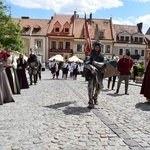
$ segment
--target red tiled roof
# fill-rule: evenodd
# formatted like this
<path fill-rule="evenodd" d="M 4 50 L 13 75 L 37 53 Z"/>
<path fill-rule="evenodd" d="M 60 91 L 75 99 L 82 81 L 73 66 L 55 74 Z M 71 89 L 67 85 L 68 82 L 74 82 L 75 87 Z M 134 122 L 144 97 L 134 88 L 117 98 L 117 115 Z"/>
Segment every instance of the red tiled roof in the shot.
<path fill-rule="evenodd" d="M 48 28 L 49 26 L 50 20 L 46 19 L 27 19 L 17 18 L 13 18 L 13 21 L 16 23 L 20 22 L 19 24 L 22 29 L 25 27 L 29 27 L 29 30 L 27 32 L 23 32 L 22 35 L 31 35 L 31 31 L 35 30 L 33 29 L 35 28 L 39 28 L 39 31 L 37 32 L 32 33 L 32 35 L 36 35 L 45 36 L 47 35 Z"/>
<path fill-rule="evenodd" d="M 67 36 L 73 36 L 73 28 L 74 20 L 73 22 L 74 18 L 74 15 L 65 15 L 55 14 L 52 20 L 51 21 L 48 31 L 48 34 L 51 35 L 59 35 L 57 34 L 61 35 L 66 35 L 66 34 L 65 34 L 62 32 L 63 28 L 63 27 L 67 21 L 70 25 L 70 30 L 69 35 L 68 33 Z M 54 30 L 54 26 L 57 21 L 60 23 L 61 27 L 61 28 L 59 33 L 55 33 Z"/>

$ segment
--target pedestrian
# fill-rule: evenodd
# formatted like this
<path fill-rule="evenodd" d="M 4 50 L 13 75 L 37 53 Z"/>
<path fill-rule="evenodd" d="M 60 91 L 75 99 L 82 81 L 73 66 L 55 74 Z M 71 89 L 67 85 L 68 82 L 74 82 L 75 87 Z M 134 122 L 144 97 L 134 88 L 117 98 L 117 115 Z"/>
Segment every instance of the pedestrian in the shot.
<path fill-rule="evenodd" d="M 42 71 L 45 71 L 46 66 L 45 62 L 42 62 Z"/>
<path fill-rule="evenodd" d="M 7 64 L 5 65 L 6 69 L 5 69 L 10 85 L 11 89 L 13 94 L 20 94 L 20 90 L 21 91 L 19 82 L 17 73 L 16 68 L 17 70 L 17 62 L 15 57 L 14 57 L 11 49 L 8 49 L 7 52 L 10 56 L 7 58 Z"/>
<path fill-rule="evenodd" d="M 56 61 L 54 58 L 51 64 L 51 70 L 53 81 L 55 79 L 56 73 L 56 64 L 57 66 Z"/>
<path fill-rule="evenodd" d="M 116 93 L 119 93 L 120 85 L 121 87 L 121 83 L 124 79 L 125 83 L 125 94 L 128 95 L 129 95 L 128 90 L 129 81 L 131 73 L 130 72 L 131 69 L 133 65 L 133 60 L 130 56 L 130 51 L 128 50 L 124 56 L 118 61 L 117 68 L 120 73 L 119 75 L 119 79 L 118 81 Z"/>
<path fill-rule="evenodd" d="M 41 79 L 41 77 L 42 65 L 40 60 L 36 60 L 38 61 L 37 74 L 36 79 L 37 77 L 36 82 L 38 79 L 38 77 L 40 81 Z"/>
<path fill-rule="evenodd" d="M 27 61 L 28 67 L 28 71 L 30 78 L 30 85 L 32 85 L 33 81 L 32 82 L 32 77 L 34 79 L 34 83 L 36 86 L 37 78 L 38 65 L 37 56 L 35 54 L 31 53 Z"/>
<path fill-rule="evenodd" d="M 105 68 L 105 60 L 106 60 L 104 56 L 101 51 L 101 44 L 99 40 L 98 40 L 93 43 L 93 49 L 86 57 L 84 62 L 87 70 L 85 75 L 87 80 L 88 80 L 88 95 L 89 97 L 88 108 L 94 108 L 94 104 L 97 105 L 98 105 L 98 96 L 103 85 L 102 84 L 103 79 L 103 75 Z"/>
<path fill-rule="evenodd" d="M 7 59 L 10 55 L 4 50 L 3 51 L 1 44 L 0 47 L 0 105 L 4 105 L 2 104 L 5 103 L 14 102 L 13 95 L 12 97 L 12 92 L 10 86 L 5 70 L 5 66 Z"/>
<path fill-rule="evenodd" d="M 24 89 L 29 88 L 29 87 L 26 75 L 27 62 L 24 58 L 24 55 L 23 54 L 19 54 L 19 58 L 17 60 L 17 70 L 18 80 L 19 78 L 20 89 Z"/>
<path fill-rule="evenodd" d="M 133 82 L 135 82 L 136 75 L 137 77 L 138 75 L 138 69 L 137 64 L 138 63 L 134 62 L 133 69 Z"/>
<path fill-rule="evenodd" d="M 73 80 L 76 80 L 77 78 L 79 66 L 78 68 L 78 62 L 74 62 L 73 69 Z"/>
<path fill-rule="evenodd" d="M 111 90 L 115 90 L 114 89 L 116 78 L 116 76 L 112 76 L 114 77 L 111 77 L 108 78 L 108 83 L 107 87 L 109 90 L 110 86 L 110 83 L 112 80 L 112 85 Z M 118 56 L 114 56 L 113 61 L 112 59 L 109 63 L 115 68 L 117 68 L 117 65 L 119 58 Z M 112 78 L 113 78 L 113 82 L 112 79 Z"/>
<path fill-rule="evenodd" d="M 141 89 L 140 94 L 143 94 L 147 101 L 150 102 L 150 54 L 147 60 L 147 65 L 144 77 Z"/>
<path fill-rule="evenodd" d="M 66 61 L 63 65 L 63 77 L 66 81 L 68 77 L 69 65 L 68 60 L 66 60 Z"/>

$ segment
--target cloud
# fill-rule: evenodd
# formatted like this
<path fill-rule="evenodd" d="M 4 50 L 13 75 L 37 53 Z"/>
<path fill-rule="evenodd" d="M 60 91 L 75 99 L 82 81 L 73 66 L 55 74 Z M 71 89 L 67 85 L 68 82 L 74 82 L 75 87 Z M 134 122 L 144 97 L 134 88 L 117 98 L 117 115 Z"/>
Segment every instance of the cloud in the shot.
<path fill-rule="evenodd" d="M 131 1 L 140 2 L 149 2 L 150 0 L 133 0 Z"/>
<path fill-rule="evenodd" d="M 9 0 L 7 1 L 15 5 L 26 8 L 36 8 L 41 9 L 54 10 L 54 12 L 59 13 L 71 13 L 71 14 L 76 10 L 78 14 L 83 14 L 84 12 L 88 13 L 92 12 L 93 13 L 100 9 L 104 9 L 115 8 L 122 6 L 123 6 L 123 4 L 122 0 L 87 0 L 83 0 L 77 1 L 79 0 L 44 0 L 44 2 L 40 0 Z"/>
<path fill-rule="evenodd" d="M 134 17 L 130 17 L 126 19 L 118 18 L 119 19 L 115 18 L 117 19 L 112 19 L 114 24 L 127 25 L 135 25 L 135 22 L 133 21 L 134 19 Z"/>

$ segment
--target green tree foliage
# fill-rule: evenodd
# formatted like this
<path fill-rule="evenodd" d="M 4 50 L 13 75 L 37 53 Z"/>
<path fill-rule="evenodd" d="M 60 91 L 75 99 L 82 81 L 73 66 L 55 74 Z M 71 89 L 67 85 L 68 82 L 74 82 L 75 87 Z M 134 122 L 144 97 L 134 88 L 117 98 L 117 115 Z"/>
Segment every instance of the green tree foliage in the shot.
<path fill-rule="evenodd" d="M 0 0 L 0 42 L 3 46 L 6 49 L 11 48 L 12 50 L 19 51 L 23 48 L 24 44 L 23 46 L 23 40 L 21 36 L 20 37 L 21 28 L 20 30 L 19 24 L 15 24 L 12 19 L 10 15 L 8 14 L 7 14 L 9 7 L 3 5 L 3 2 Z"/>

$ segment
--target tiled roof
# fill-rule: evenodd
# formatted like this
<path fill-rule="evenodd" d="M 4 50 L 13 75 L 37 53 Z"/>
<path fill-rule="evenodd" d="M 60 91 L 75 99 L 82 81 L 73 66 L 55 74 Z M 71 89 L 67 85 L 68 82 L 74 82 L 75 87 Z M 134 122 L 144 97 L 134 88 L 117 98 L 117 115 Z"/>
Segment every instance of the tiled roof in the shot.
<path fill-rule="evenodd" d="M 110 19 L 92 19 L 93 22 L 94 20 L 95 26 L 97 23 L 99 31 L 103 31 L 104 29 L 104 39 L 112 39 L 113 38 L 111 28 L 111 24 Z M 93 33 L 94 35 L 94 31 L 93 29 Z"/>
<path fill-rule="evenodd" d="M 50 21 L 51 20 L 45 19 L 27 19 L 17 18 L 13 18 L 13 21 L 16 23 L 20 22 L 19 24 L 22 29 L 25 27 L 29 27 L 29 31 L 28 29 L 27 32 L 22 32 L 22 35 L 35 35 L 46 36 L 47 34 L 48 29 Z M 31 33 L 31 31 L 34 31 L 34 28 L 39 28 L 39 30 L 36 30 L 39 32 L 35 32 Z"/>
<path fill-rule="evenodd" d="M 110 24 L 110 20 L 102 19 L 92 19 L 92 20 L 91 24 L 89 20 L 88 26 L 89 24 L 88 28 L 89 26 L 89 31 L 91 39 L 97 39 L 99 35 L 100 30 L 101 31 L 104 31 L 104 38 L 102 39 L 112 39 L 112 34 Z M 75 38 L 84 38 L 84 27 L 85 19 L 83 18 L 77 18 L 75 22 Z"/>
<path fill-rule="evenodd" d="M 146 33 L 146 35 L 150 35 L 150 27 Z"/>
<path fill-rule="evenodd" d="M 74 37 L 77 38 L 84 38 L 84 27 L 85 19 L 81 18 L 76 18 L 75 23 L 75 32 Z"/>
<path fill-rule="evenodd" d="M 113 27 L 114 25 L 114 30 L 116 34 L 118 34 L 125 31 L 129 33 L 130 34 L 134 34 L 138 32 L 138 27 L 137 26 L 125 25 L 120 25 L 114 24 Z"/>
<path fill-rule="evenodd" d="M 63 31 L 62 33 L 63 27 L 67 21 L 70 25 L 70 33 L 66 35 L 71 36 L 73 35 L 73 27 L 74 21 L 73 23 L 74 17 L 74 15 L 66 15 L 54 14 L 54 16 L 51 21 L 48 31 L 48 34 L 51 35 L 59 35 L 57 34 L 62 35 L 63 35 Z M 58 21 L 59 22 L 61 26 L 60 33 L 55 33 L 54 30 L 54 24 Z"/>

